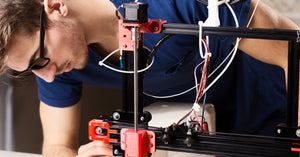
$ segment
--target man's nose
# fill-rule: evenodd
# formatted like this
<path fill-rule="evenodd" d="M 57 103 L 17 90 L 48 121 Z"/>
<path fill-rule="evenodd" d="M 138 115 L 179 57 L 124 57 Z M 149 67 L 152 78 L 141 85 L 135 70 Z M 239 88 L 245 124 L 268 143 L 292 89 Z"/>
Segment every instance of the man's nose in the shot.
<path fill-rule="evenodd" d="M 45 81 L 49 83 L 54 81 L 57 69 L 57 66 L 55 64 L 51 64 L 51 61 L 47 66 L 41 69 L 37 70 L 32 70 L 33 73 L 37 76 L 41 78 Z"/>

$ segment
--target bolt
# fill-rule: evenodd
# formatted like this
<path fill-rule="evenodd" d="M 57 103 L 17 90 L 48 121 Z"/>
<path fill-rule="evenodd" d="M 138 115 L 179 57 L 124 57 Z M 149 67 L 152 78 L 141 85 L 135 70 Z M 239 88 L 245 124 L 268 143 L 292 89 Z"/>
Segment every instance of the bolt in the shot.
<path fill-rule="evenodd" d="M 281 129 L 277 129 L 277 133 L 280 134 L 282 133 L 282 130 Z"/>
<path fill-rule="evenodd" d="M 160 29 L 157 27 L 155 27 L 154 30 L 157 31 Z"/>
<path fill-rule="evenodd" d="M 114 112 L 113 115 L 113 119 L 115 120 L 119 120 L 120 118 L 120 114 L 118 112 Z"/>
<path fill-rule="evenodd" d="M 149 147 L 153 147 L 153 145 L 151 144 L 149 144 Z"/>
<path fill-rule="evenodd" d="M 102 127 L 101 129 L 98 125 L 95 129 L 95 133 L 99 135 L 101 135 L 103 132 Z"/>
<path fill-rule="evenodd" d="M 149 135 L 149 138 L 153 138 L 153 136 L 151 135 Z"/>
<path fill-rule="evenodd" d="M 140 119 L 142 122 L 146 119 L 142 116 Z"/>
<path fill-rule="evenodd" d="M 300 137 L 300 129 L 297 129 L 296 132 L 296 136 L 299 137 Z"/>
<path fill-rule="evenodd" d="M 119 150 L 117 149 L 115 149 L 114 152 L 115 155 L 118 155 L 119 154 Z"/>
<path fill-rule="evenodd" d="M 89 139 L 92 140 L 92 138 L 93 137 L 89 136 Z"/>

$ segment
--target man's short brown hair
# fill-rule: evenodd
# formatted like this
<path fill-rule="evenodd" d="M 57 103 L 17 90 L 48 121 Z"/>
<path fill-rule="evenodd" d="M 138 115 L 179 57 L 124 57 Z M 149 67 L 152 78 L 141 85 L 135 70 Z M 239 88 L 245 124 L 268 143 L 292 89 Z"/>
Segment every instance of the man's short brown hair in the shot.
<path fill-rule="evenodd" d="M 35 34 L 39 30 L 40 24 L 40 12 L 42 5 L 42 0 L 1 0 L 0 5 L 0 74 L 2 74 L 7 70 L 6 62 L 7 56 L 7 52 L 11 43 L 13 41 L 13 37 L 17 34 L 22 34 L 31 36 Z"/>

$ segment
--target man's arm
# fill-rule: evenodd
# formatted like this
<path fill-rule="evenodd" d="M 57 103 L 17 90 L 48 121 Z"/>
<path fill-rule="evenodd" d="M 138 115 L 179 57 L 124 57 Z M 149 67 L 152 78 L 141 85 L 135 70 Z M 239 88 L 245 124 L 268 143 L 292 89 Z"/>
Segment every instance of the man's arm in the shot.
<path fill-rule="evenodd" d="M 242 39 L 240 43 L 239 48 L 245 52 L 249 55 L 263 62 L 271 64 L 280 66 L 284 69 L 286 78 L 287 78 L 288 62 L 288 42 L 286 41 L 265 40 L 251 39 Z M 276 28 L 285 29 L 300 30 L 299 26 L 277 11 L 271 8 L 262 2 L 260 2 L 254 17 L 249 27 L 256 28 Z M 251 14 L 255 5 L 258 0 L 251 0 L 251 9 L 250 14 Z M 298 115 L 298 126 L 300 123 L 300 115 Z M 299 108 L 299 114 L 300 112 L 300 106 Z"/>
<path fill-rule="evenodd" d="M 259 60 L 270 64 L 277 65 L 283 68 L 287 72 L 288 45 L 288 41 L 273 40 L 251 39 L 245 39 L 247 38 L 241 40 L 239 48 L 245 52 L 249 55 Z M 256 28 L 268 28 L 272 29 L 274 28 L 287 29 L 298 30 L 300 29 L 296 24 L 286 17 L 277 11 L 271 8 L 265 4 L 261 1 L 259 4 L 253 19 L 251 22 L 249 27 Z M 250 16 L 252 13 L 253 9 L 256 4 L 257 0 L 251 0 L 251 7 Z"/>
<path fill-rule="evenodd" d="M 77 155 L 78 141 L 80 121 L 80 116 L 81 104 L 80 102 L 70 107 L 62 108 L 52 107 L 40 101 L 40 116 L 42 124 L 43 130 L 44 141 L 43 142 L 43 157 L 74 157 Z"/>

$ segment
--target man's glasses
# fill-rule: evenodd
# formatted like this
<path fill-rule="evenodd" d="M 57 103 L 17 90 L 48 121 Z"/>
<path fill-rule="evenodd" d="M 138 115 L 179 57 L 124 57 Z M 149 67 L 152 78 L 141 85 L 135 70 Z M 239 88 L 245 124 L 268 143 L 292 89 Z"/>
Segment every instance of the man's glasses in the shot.
<path fill-rule="evenodd" d="M 49 64 L 50 60 L 50 58 L 45 58 L 44 55 L 44 42 L 45 30 L 43 18 L 44 14 L 44 7 L 43 5 L 41 10 L 40 17 L 40 47 L 39 49 L 40 53 L 39 58 L 30 63 L 29 67 L 25 70 L 19 73 L 19 75 L 22 75 L 23 73 L 30 72 L 33 70 L 38 70 L 43 68 Z"/>

